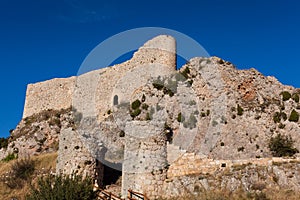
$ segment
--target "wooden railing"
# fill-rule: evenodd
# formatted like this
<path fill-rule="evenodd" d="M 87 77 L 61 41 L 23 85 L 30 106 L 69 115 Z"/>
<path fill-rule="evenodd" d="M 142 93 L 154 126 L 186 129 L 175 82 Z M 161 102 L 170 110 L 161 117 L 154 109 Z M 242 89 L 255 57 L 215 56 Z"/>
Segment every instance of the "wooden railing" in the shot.
<path fill-rule="evenodd" d="M 141 193 L 130 190 L 128 190 L 128 199 L 131 200 L 149 200 L 146 196 L 146 195 Z"/>
<path fill-rule="evenodd" d="M 110 192 L 104 191 L 106 190 L 99 189 L 99 192 L 98 197 L 103 200 L 123 200 L 123 199 L 117 196 Z"/>
<path fill-rule="evenodd" d="M 100 188 L 96 187 L 96 188 L 98 192 L 98 197 L 103 200 L 125 200 L 117 196 L 110 192 L 108 192 Z M 128 192 L 128 197 L 127 195 L 128 200 L 149 200 L 146 195 L 138 192 L 132 191 L 134 190 L 129 189 Z"/>

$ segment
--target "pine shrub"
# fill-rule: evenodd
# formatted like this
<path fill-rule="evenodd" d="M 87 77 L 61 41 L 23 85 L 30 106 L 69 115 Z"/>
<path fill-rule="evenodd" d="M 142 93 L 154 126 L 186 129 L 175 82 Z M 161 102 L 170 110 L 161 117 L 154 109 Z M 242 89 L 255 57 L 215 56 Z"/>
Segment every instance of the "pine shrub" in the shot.
<path fill-rule="evenodd" d="M 292 136 L 284 136 L 280 134 L 279 134 L 276 136 L 271 138 L 269 142 L 269 148 L 271 151 L 273 156 L 278 157 L 292 156 L 300 151 L 297 149 L 293 147 L 294 142 L 291 137 Z"/>

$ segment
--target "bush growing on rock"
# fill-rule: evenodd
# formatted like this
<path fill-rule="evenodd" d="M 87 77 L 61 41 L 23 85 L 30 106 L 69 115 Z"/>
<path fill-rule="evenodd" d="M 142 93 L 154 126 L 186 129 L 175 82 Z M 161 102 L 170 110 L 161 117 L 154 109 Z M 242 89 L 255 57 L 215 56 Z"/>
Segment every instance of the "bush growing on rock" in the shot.
<path fill-rule="evenodd" d="M 298 112 L 293 109 L 290 115 L 289 120 L 291 122 L 298 122 L 299 120 L 299 116 Z"/>
<path fill-rule="evenodd" d="M 292 95 L 292 99 L 297 103 L 299 103 L 299 95 L 295 93 Z"/>
<path fill-rule="evenodd" d="M 280 95 L 282 95 L 282 100 L 285 101 L 289 100 L 292 96 L 288 91 L 283 91 L 283 93 L 282 91 Z"/>
<path fill-rule="evenodd" d="M 180 112 L 177 117 L 177 121 L 179 122 L 183 122 L 185 118 L 184 117 L 182 113 Z"/>
<path fill-rule="evenodd" d="M 292 156 L 300 151 L 297 149 L 293 147 L 294 142 L 291 137 L 292 136 L 284 136 L 280 134 L 279 134 L 276 136 L 271 138 L 269 142 L 269 148 L 271 151 L 273 156 L 278 157 Z"/>
<path fill-rule="evenodd" d="M 136 99 L 138 100 L 136 100 L 131 104 L 131 108 L 134 110 L 138 109 L 139 108 L 141 104 L 140 100 Z"/>
<path fill-rule="evenodd" d="M 133 118 L 134 118 L 141 114 L 141 110 L 139 108 L 135 110 L 130 112 L 130 116 Z"/>

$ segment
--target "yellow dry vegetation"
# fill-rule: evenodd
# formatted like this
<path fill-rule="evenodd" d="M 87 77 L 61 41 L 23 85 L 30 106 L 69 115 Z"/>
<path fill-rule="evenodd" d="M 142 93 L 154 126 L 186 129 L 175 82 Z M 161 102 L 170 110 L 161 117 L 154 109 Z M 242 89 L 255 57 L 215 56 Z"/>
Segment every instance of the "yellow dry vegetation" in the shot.
<path fill-rule="evenodd" d="M 262 191 L 254 192 L 246 192 L 242 190 L 234 191 L 235 192 L 217 190 L 207 191 L 201 191 L 199 195 L 192 195 L 180 197 L 164 199 L 159 199 L 162 200 L 179 200 L 177 199 L 184 200 L 285 200 L 283 199 L 292 200 L 299 200 L 300 198 L 300 193 L 291 190 L 285 189 L 273 188 L 275 189 L 266 189 Z"/>
<path fill-rule="evenodd" d="M 16 160 L 12 160 L 8 162 L 6 162 L 0 161 L 0 199 L 3 200 L 10 200 L 14 198 L 16 198 L 19 200 L 24 200 L 26 195 L 30 190 L 30 183 L 31 183 L 37 180 L 37 176 L 43 174 L 43 172 L 49 172 L 50 170 L 55 171 L 57 157 L 57 153 L 50 153 L 48 154 L 43 154 L 38 156 L 34 156 L 30 158 L 35 162 L 35 172 L 33 176 L 27 181 L 21 189 L 12 189 L 5 184 L 3 180 L 3 177 L 7 175 L 5 174 L 10 171 L 12 164 L 17 161 Z"/>

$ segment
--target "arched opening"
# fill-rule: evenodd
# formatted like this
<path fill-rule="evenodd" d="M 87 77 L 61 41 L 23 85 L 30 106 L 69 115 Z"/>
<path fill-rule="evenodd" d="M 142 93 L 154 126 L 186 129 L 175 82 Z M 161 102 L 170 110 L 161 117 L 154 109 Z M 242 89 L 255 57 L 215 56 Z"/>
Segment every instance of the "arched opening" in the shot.
<path fill-rule="evenodd" d="M 119 185 L 121 188 L 122 171 L 120 171 L 110 167 L 111 166 L 104 165 L 103 183 L 104 188 L 109 185 L 115 184 L 113 185 Z"/>
<path fill-rule="evenodd" d="M 113 103 L 114 107 L 116 105 L 118 105 L 118 95 L 115 95 L 113 99 Z"/>

